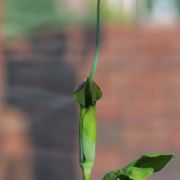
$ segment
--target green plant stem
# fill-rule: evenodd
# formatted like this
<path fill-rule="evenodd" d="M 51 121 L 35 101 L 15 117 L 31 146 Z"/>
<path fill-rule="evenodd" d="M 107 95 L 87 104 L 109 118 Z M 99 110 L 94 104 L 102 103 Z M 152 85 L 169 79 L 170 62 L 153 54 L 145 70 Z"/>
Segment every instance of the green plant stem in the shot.
<path fill-rule="evenodd" d="M 91 168 L 93 167 L 82 166 L 83 180 L 90 180 L 91 172 Z"/>
<path fill-rule="evenodd" d="M 100 0 L 97 0 L 97 20 L 96 24 L 97 22 L 96 27 L 96 45 L 94 58 L 93 62 L 89 76 L 89 78 L 88 78 L 91 86 L 96 72 L 96 71 L 99 58 L 100 41 Z"/>

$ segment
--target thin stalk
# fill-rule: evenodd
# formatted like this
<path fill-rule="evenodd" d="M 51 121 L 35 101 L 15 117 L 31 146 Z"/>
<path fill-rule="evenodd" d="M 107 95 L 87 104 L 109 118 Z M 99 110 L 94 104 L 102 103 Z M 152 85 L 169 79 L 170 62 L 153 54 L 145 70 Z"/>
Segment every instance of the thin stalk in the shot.
<path fill-rule="evenodd" d="M 82 166 L 83 180 L 90 180 L 91 178 L 91 168 L 93 167 L 89 166 L 91 167 Z"/>
<path fill-rule="evenodd" d="M 91 86 L 96 72 L 97 66 L 99 60 L 99 56 L 100 42 L 100 0 L 97 0 L 97 14 L 96 29 L 96 44 L 94 58 L 91 68 L 90 75 L 89 73 L 89 78 L 88 78 Z"/>

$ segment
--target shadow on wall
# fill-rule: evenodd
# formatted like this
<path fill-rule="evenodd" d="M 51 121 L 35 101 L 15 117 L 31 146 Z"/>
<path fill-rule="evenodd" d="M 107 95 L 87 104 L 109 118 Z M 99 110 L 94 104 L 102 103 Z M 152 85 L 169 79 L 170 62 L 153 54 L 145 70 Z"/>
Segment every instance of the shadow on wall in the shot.
<path fill-rule="evenodd" d="M 44 33 L 40 32 L 30 38 L 21 40 L 18 42 L 9 43 L 6 49 L 6 56 L 8 80 L 7 81 L 7 99 L 8 103 L 21 109 L 30 117 L 30 134 L 32 138 L 33 148 L 33 179 L 38 180 L 57 180 L 76 179 L 76 176 L 74 166 L 74 158 L 76 156 L 77 129 L 76 110 L 71 96 L 75 85 L 74 73 L 71 67 L 66 63 L 67 35 L 63 32 L 46 32 Z"/>

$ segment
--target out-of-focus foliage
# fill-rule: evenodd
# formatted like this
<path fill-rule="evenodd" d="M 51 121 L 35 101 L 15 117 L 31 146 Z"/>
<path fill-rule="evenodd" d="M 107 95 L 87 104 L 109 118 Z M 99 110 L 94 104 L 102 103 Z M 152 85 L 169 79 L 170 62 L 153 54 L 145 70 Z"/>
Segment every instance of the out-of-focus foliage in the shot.
<path fill-rule="evenodd" d="M 176 0 L 176 6 L 178 10 L 178 14 L 180 17 L 180 0 Z"/>
<path fill-rule="evenodd" d="M 154 1 L 150 0 L 145 0 L 145 5 L 147 8 L 149 12 L 151 12 L 153 8 L 154 4 Z"/>
<path fill-rule="evenodd" d="M 118 21 L 123 18 L 123 12 L 120 6 L 118 11 L 113 11 L 112 8 L 109 7 L 107 1 L 103 1 L 101 10 L 102 22 L 108 21 L 112 20 L 115 21 L 119 20 Z M 91 11 L 94 17 L 92 18 L 95 19 L 96 13 L 96 2 L 93 0 L 90 5 L 91 7 Z"/>
<path fill-rule="evenodd" d="M 78 14 L 73 11 L 73 6 L 68 8 L 68 5 L 71 6 L 71 3 L 67 3 L 63 0 L 6 0 L 5 18 L 5 26 L 6 32 L 5 30 L 7 36 L 16 36 L 21 35 L 29 33 L 38 28 L 41 28 L 45 26 L 54 26 L 62 28 L 69 26 L 67 25 L 72 25 L 76 24 L 83 25 L 87 26 L 95 24 L 96 10 L 96 0 L 90 0 L 86 2 L 87 9 Z M 128 20 L 128 14 L 126 14 L 120 6 L 115 10 L 109 5 L 107 0 L 102 2 L 102 14 L 101 12 L 102 21 L 107 22 L 111 21 Z"/>
<path fill-rule="evenodd" d="M 64 28 L 70 24 L 79 23 L 84 23 L 86 20 L 88 15 L 90 15 L 90 12 L 86 11 L 87 15 L 78 14 L 74 15 L 73 8 L 69 8 L 67 3 L 64 2 L 66 1 L 60 0 L 6 0 L 5 11 L 5 32 L 8 37 L 12 37 L 21 35 L 26 34 L 26 35 L 30 33 L 39 28 L 49 27 L 54 26 L 52 27 Z"/>
<path fill-rule="evenodd" d="M 12 36 L 20 34 L 31 31 L 35 28 L 40 27 L 48 23 L 55 23 L 56 20 L 57 22 L 58 17 L 54 7 L 53 0 L 6 0 L 5 21 L 6 33 L 8 36 Z"/>
<path fill-rule="evenodd" d="M 102 22 L 113 22 L 124 21 L 128 21 L 130 19 L 130 15 L 123 10 L 122 6 L 119 6 L 119 7 L 115 9 L 111 6 L 109 4 L 107 0 L 102 2 L 102 8 L 101 12 Z M 91 14 L 93 14 L 93 16 L 91 18 L 95 19 L 96 11 L 96 0 L 92 0 L 90 4 L 91 8 Z"/>
<path fill-rule="evenodd" d="M 81 0 L 77 1 L 75 8 L 73 3 L 71 5 L 71 0 L 65 1 L 67 0 L 5 0 L 6 3 L 5 8 L 5 18 L 6 36 L 16 36 L 25 34 L 29 33 L 38 28 L 48 27 L 52 26 L 60 28 L 65 28 L 77 24 L 83 26 L 91 26 L 95 24 L 96 16 L 96 0 L 89 0 L 85 1 Z M 153 0 L 148 0 L 133 2 L 131 7 L 126 7 L 127 5 L 123 3 L 125 0 L 120 1 L 106 0 L 102 0 L 102 10 L 101 15 L 103 23 L 116 22 L 116 23 L 123 22 L 132 22 L 137 19 L 137 15 L 139 14 L 140 18 L 152 15 L 156 6 L 157 10 L 157 5 L 159 1 Z M 178 12 L 180 16 L 180 0 L 171 0 L 174 8 L 173 12 Z M 78 7 L 78 9 L 74 10 Z M 81 5 L 84 4 L 85 6 Z"/>

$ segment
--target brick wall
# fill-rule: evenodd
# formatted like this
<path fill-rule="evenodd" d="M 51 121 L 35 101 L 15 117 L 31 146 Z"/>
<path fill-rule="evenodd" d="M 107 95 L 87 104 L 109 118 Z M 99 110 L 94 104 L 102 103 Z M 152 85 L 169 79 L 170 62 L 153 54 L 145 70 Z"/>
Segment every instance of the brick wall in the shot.
<path fill-rule="evenodd" d="M 179 136 L 180 124 L 179 120 L 180 116 L 179 112 L 180 106 L 179 102 L 180 98 L 179 92 L 180 84 L 178 80 L 180 73 L 179 71 L 180 63 L 179 28 L 161 28 L 149 29 L 141 27 L 123 28 L 118 29 L 114 28 L 108 28 L 104 31 L 100 63 L 97 80 L 104 91 L 104 97 L 99 104 L 99 118 L 101 122 L 99 126 L 101 134 L 99 141 L 100 145 L 104 140 L 105 146 L 102 145 L 104 152 L 111 152 L 114 163 L 112 167 L 117 167 L 117 164 L 121 165 L 134 158 L 139 154 L 149 152 L 167 151 L 179 153 L 180 149 L 179 142 Z M 171 169 L 170 173 L 174 173 L 172 179 L 178 179 L 177 174 Z M 108 138 L 113 138 L 108 141 L 112 143 L 111 147 L 105 143 Z M 163 175 L 156 178 L 158 179 L 170 179 Z M 104 161 L 99 159 L 99 166 Z M 116 157 L 113 150 L 116 149 Z M 104 170 L 106 169 L 107 165 L 105 165 Z M 178 164 L 175 165 L 177 169 Z"/>
<path fill-rule="evenodd" d="M 7 80 L 8 84 L 7 91 L 7 102 L 12 106 L 16 106 L 27 114 L 30 120 L 30 127 L 29 129 L 32 141 L 33 155 L 33 163 L 32 170 L 34 179 L 41 180 L 73 179 L 76 177 L 74 167 L 74 154 L 78 138 L 77 136 L 78 128 L 78 124 L 76 118 L 76 110 L 71 97 L 71 94 L 75 86 L 74 77 L 75 75 L 72 69 L 66 62 L 65 56 L 66 52 L 67 40 L 66 33 L 62 32 L 63 33 L 44 33 L 35 35 L 31 38 L 16 40 L 12 42 L 8 42 L 6 49 L 7 74 Z"/>
<path fill-rule="evenodd" d="M 96 162 L 93 172 L 93 179 L 97 180 L 101 178 L 108 170 L 119 167 L 143 153 L 155 151 L 171 151 L 177 153 L 177 159 L 173 161 L 166 170 L 151 179 L 178 179 L 178 155 L 180 151 L 179 138 L 180 124 L 179 120 L 180 98 L 179 92 L 180 86 L 179 78 L 180 74 L 180 46 L 179 42 L 180 32 L 179 27 L 151 27 L 151 28 L 136 26 L 130 27 L 123 27 L 107 26 L 103 28 L 101 42 L 101 53 L 96 80 L 101 87 L 103 92 L 103 98 L 98 104 L 97 117 L 98 115 L 98 138 Z M 33 37 L 20 39 L 7 42 L 6 49 L 6 56 L 8 81 L 7 90 L 7 99 L 8 103 L 19 108 L 29 116 L 31 126 L 30 130 L 33 143 L 34 154 L 33 163 L 34 179 L 42 180 L 73 179 L 80 179 L 80 171 L 78 165 L 78 110 L 71 98 L 72 92 L 75 86 L 87 76 L 92 61 L 94 44 L 94 35 L 93 30 L 86 30 L 79 28 L 72 28 L 65 32 L 43 31 L 37 32 Z"/>

